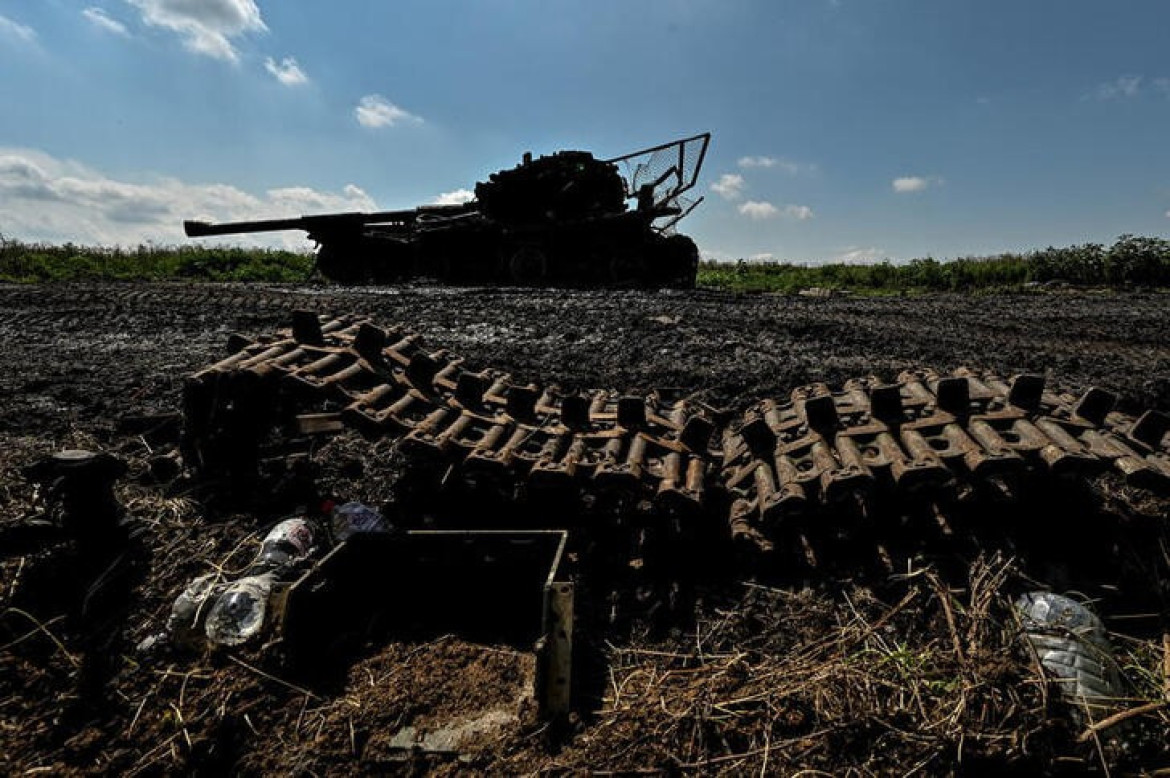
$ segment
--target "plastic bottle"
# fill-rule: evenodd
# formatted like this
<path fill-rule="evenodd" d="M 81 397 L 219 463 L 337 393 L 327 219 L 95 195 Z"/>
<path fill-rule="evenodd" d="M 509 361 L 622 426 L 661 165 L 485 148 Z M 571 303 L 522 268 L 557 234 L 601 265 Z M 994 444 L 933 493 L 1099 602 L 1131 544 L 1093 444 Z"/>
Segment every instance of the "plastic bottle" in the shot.
<path fill-rule="evenodd" d="M 253 575 L 283 567 L 306 558 L 312 553 L 314 544 L 314 529 L 311 523 L 303 518 L 292 518 L 281 522 L 271 529 L 262 542 L 260 554 L 247 571 Z"/>
<path fill-rule="evenodd" d="M 217 574 L 212 573 L 196 577 L 174 601 L 167 623 L 167 630 L 176 644 L 183 645 L 190 645 L 201 639 L 203 635 L 202 629 L 212 602 L 228 587 L 222 582 Z"/>
<path fill-rule="evenodd" d="M 207 639 L 214 645 L 233 646 L 243 644 L 259 634 L 264 627 L 269 603 L 277 575 L 271 571 L 263 574 L 245 577 L 233 583 L 225 589 L 211 607 L 206 618 L 205 631 Z"/>
<path fill-rule="evenodd" d="M 350 502 L 334 509 L 332 516 L 332 523 L 335 541 L 341 543 L 354 534 L 373 532 L 389 532 L 389 526 L 383 516 L 376 510 L 359 502 Z"/>
<path fill-rule="evenodd" d="M 1112 707 L 1124 694 L 1114 653 L 1101 620 L 1084 605 L 1065 596 L 1045 591 L 1038 591 L 1023 595 L 1016 602 L 1027 639 L 1044 668 L 1055 680 L 1062 696 L 1079 705 L 1090 705 L 1098 709 Z"/>

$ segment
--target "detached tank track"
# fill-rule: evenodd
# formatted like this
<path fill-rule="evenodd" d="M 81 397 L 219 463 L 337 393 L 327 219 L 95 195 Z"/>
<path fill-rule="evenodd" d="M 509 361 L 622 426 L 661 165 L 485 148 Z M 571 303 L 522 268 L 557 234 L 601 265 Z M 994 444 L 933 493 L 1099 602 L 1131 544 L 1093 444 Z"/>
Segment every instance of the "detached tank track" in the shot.
<path fill-rule="evenodd" d="M 1006 379 L 994 373 L 960 369 L 947 376 L 928 370 L 902 372 L 892 384 L 873 376 L 848 381 L 837 392 L 822 383 L 795 388 L 787 401 L 764 400 L 749 408 L 742 418 L 722 431 L 721 484 L 732 497 L 729 521 L 732 538 L 770 551 L 776 539 L 800 536 L 816 523 L 819 533 L 845 532 L 886 503 L 898 502 L 903 513 L 916 507 L 929 512 L 948 534 L 947 508 L 978 492 L 1009 502 L 1039 481 L 1066 487 L 1113 469 L 1130 485 L 1163 493 L 1170 492 L 1170 451 L 1166 439 L 1170 418 L 1153 410 L 1136 419 L 1114 411 L 1116 396 L 1095 387 L 1079 398 L 1047 391 L 1042 376 L 1024 374 Z"/>
<path fill-rule="evenodd" d="M 243 345 L 234 355 L 190 377 L 185 387 L 185 456 L 203 473 L 240 477 L 254 473 L 259 450 L 268 431 L 291 414 L 312 410 L 334 411 L 340 421 L 372 439 L 391 438 L 408 458 L 421 462 L 457 465 L 463 479 L 493 480 L 541 492 L 576 489 L 582 482 L 598 493 L 621 493 L 651 500 L 660 509 L 673 513 L 700 510 L 711 464 L 706 450 L 717 428 L 706 413 L 685 403 L 661 404 L 656 397 L 623 396 L 602 390 L 583 395 L 562 395 L 557 388 L 517 383 L 500 370 L 469 370 L 462 359 L 445 350 L 426 351 L 419 336 L 398 327 L 385 330 L 353 316 L 321 322 L 312 314 L 298 314 L 290 334 Z"/>
<path fill-rule="evenodd" d="M 1049 391 L 1040 375 L 1005 376 L 963 369 L 946 376 L 927 370 L 903 372 L 893 383 L 872 376 L 848 381 L 838 390 L 819 383 L 796 388 L 786 400 L 761 400 L 730 424 L 723 424 L 706 409 L 686 402 L 664 404 L 655 396 L 626 396 L 603 390 L 565 395 L 556 387 L 516 383 L 506 372 L 474 369 L 446 350 L 427 351 L 418 335 L 397 326 L 386 330 L 355 316 L 325 319 L 304 311 L 295 315 L 291 331 L 253 341 L 236 341 L 234 354 L 188 378 L 185 390 L 184 456 L 203 475 L 245 478 L 255 473 L 264 441 L 299 417 L 302 424 L 322 420 L 354 428 L 371 439 L 390 439 L 409 461 L 447 468 L 465 482 L 495 482 L 501 489 L 625 497 L 623 503 L 671 517 L 686 516 L 757 554 L 798 539 L 810 557 L 809 535 L 847 534 L 874 515 L 923 510 L 946 529 L 948 509 L 976 494 L 1011 499 L 1038 483 L 1072 486 L 1112 470 L 1133 486 L 1170 495 L 1170 416 L 1153 410 L 1136 418 L 1114 411 L 1115 396 L 1094 387 L 1079 398 Z"/>

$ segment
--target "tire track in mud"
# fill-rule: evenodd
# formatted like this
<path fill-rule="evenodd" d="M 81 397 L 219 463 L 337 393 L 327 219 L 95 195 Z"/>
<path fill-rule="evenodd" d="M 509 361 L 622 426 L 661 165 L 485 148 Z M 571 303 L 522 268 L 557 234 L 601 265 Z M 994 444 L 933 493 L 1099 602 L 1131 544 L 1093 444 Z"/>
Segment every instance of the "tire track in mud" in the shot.
<path fill-rule="evenodd" d="M 947 372 L 963 364 L 1002 372 L 1042 372 L 1054 387 L 1075 392 L 1096 384 L 1119 394 L 1123 409 L 1170 408 L 1170 294 L 1069 292 L 1030 294 L 819 299 L 710 291 L 610 291 L 409 286 L 374 288 L 168 283 L 149 284 L 82 284 L 0 287 L 0 357 L 9 368 L 0 372 L 0 429 L 31 432 L 108 423 L 121 415 L 176 410 L 183 376 L 221 357 L 231 331 L 257 335 L 286 324 L 290 310 L 305 309 L 324 314 L 361 313 L 383 324 L 405 323 L 436 347 L 449 347 L 475 364 L 509 370 L 519 379 L 559 384 L 570 390 L 601 387 L 685 397 L 740 411 L 751 402 L 816 380 L 836 384 L 871 372 L 890 377 L 905 369 L 927 367 Z"/>

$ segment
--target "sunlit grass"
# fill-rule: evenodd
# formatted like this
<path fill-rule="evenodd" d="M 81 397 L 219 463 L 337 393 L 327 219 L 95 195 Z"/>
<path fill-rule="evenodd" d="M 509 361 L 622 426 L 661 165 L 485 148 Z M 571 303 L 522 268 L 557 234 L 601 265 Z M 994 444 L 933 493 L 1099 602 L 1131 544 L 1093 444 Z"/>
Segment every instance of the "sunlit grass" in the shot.
<path fill-rule="evenodd" d="M 1034 283 L 1062 282 L 1081 285 L 1123 287 L 1170 287 L 1170 240 L 1123 235 L 1109 248 L 1099 244 L 1087 244 L 1063 248 L 1049 248 L 1024 254 L 1005 254 L 988 257 L 968 257 L 945 261 L 929 258 L 900 263 L 802 265 L 776 262 L 705 262 L 700 266 L 699 285 L 739 291 L 761 291 L 790 293 L 809 288 L 876 293 L 892 293 L 922 291 L 969 291 L 979 289 L 1011 289 Z"/>
<path fill-rule="evenodd" d="M 986 257 L 967 257 L 944 261 L 927 258 L 898 263 L 804 265 L 779 262 L 703 262 L 698 271 L 699 286 L 735 291 L 792 293 L 809 288 L 852 291 L 869 295 L 926 291 L 960 291 L 1009 289 L 1052 282 L 1105 287 L 1170 287 L 1170 240 L 1123 235 L 1110 247 L 1092 244 Z M 305 279 L 313 268 L 313 258 L 307 254 L 267 249 L 193 246 L 167 247 L 148 245 L 129 249 L 28 243 L 0 238 L 0 281 L 23 283 L 93 280 L 161 280 L 297 282 Z"/>
<path fill-rule="evenodd" d="M 305 280 L 313 267 L 313 258 L 306 254 L 266 249 L 189 246 L 181 247 L 141 246 L 130 249 L 80 246 L 73 244 L 55 245 L 26 243 L 10 240 L 0 240 L 0 281 L 23 283 L 98 280 L 134 281 L 145 280 L 257 281 L 277 282 Z"/>

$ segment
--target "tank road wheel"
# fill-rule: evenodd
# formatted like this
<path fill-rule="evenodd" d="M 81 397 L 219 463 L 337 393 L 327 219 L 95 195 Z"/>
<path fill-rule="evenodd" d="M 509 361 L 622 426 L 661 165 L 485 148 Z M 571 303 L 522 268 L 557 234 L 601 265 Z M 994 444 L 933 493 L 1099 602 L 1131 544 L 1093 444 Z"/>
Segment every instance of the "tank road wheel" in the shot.
<path fill-rule="evenodd" d="M 432 265 L 434 269 L 431 274 L 435 275 L 442 282 L 446 284 L 457 285 L 464 282 L 462 265 L 459 261 L 449 255 L 441 255 L 432 261 Z"/>
<path fill-rule="evenodd" d="M 445 283 L 453 285 L 473 285 L 482 284 L 499 278 L 500 274 L 497 267 L 498 261 L 495 257 L 485 257 L 474 255 L 461 254 L 459 255 L 444 255 L 435 261 L 438 277 Z"/>
<path fill-rule="evenodd" d="M 689 237 L 682 235 L 672 235 L 665 238 L 655 252 L 654 275 L 654 284 L 663 286 L 682 289 L 691 289 L 695 287 L 699 262 L 699 252 L 697 246 Z"/>
<path fill-rule="evenodd" d="M 316 259 L 316 266 L 323 276 L 337 283 L 344 285 L 352 285 L 364 283 L 367 279 L 367 270 L 365 261 L 353 247 L 324 244 L 318 248 Z"/>
<path fill-rule="evenodd" d="M 540 247 L 533 245 L 527 245 L 519 247 L 512 255 L 508 264 L 508 274 L 513 283 L 520 285 L 538 285 L 544 282 L 548 273 L 548 263 L 546 254 Z"/>
<path fill-rule="evenodd" d="M 609 261 L 609 281 L 611 285 L 618 287 L 643 286 L 647 284 L 649 280 L 648 268 L 645 256 L 640 252 L 620 249 L 613 252 Z"/>

